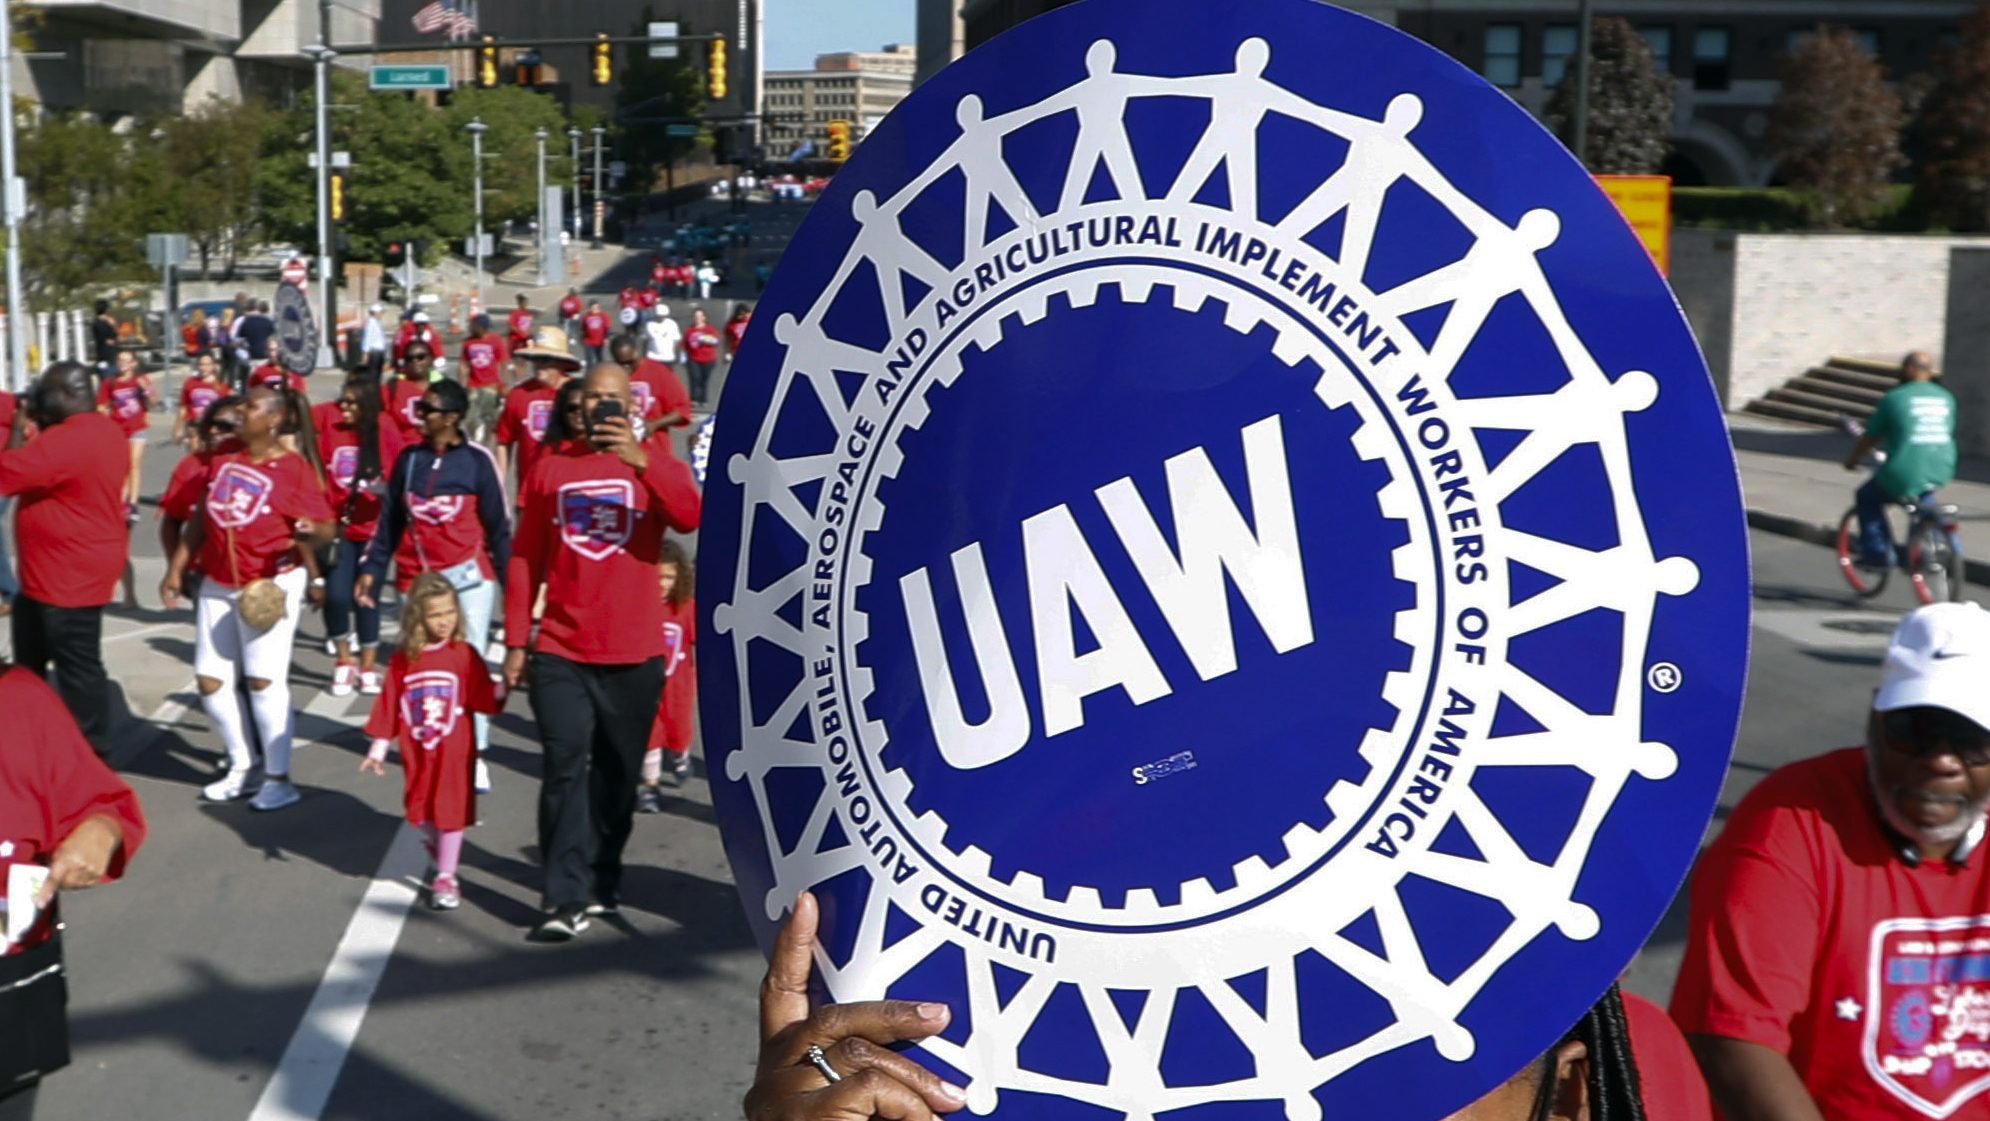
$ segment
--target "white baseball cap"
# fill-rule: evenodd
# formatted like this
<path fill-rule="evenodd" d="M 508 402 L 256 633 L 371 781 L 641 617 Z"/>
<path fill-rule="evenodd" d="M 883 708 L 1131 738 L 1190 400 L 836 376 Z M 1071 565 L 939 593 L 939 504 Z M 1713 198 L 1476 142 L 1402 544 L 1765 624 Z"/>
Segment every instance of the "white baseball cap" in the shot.
<path fill-rule="evenodd" d="M 1892 635 L 1882 667 L 1881 685 L 1872 707 L 1881 712 L 1928 705 L 1952 711 L 1990 730 L 1990 614 L 1975 604 L 1945 603 L 1921 607 L 1904 616 Z"/>
<path fill-rule="evenodd" d="M 426 313 L 421 311 L 416 311 L 412 317 L 412 321 L 419 324 L 430 323 L 430 318 Z"/>

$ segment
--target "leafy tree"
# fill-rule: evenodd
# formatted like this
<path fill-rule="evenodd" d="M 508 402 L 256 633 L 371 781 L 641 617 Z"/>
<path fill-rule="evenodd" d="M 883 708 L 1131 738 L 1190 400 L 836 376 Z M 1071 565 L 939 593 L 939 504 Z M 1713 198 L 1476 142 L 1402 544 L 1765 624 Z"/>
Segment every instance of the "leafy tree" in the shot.
<path fill-rule="evenodd" d="M 143 129 L 122 136 L 88 115 L 49 115 L 33 122 L 20 119 L 18 169 L 27 186 L 28 210 L 22 229 L 23 277 L 32 307 L 67 307 L 115 283 L 149 279 L 143 248 L 146 233 L 170 230 L 174 215 L 172 193 L 159 188 L 171 180 L 149 135 Z"/>
<path fill-rule="evenodd" d="M 1781 91 L 1770 115 L 1767 144 L 1789 184 L 1812 192 L 1820 222 L 1829 228 L 1861 220 L 1884 198 L 1891 176 L 1905 164 L 1899 144 L 1903 117 L 1902 99 L 1887 86 L 1882 64 L 1848 29 L 1822 26 L 1787 55 L 1780 68 Z"/>
<path fill-rule="evenodd" d="M 1938 59 L 1936 82 L 1924 100 L 1913 130 L 1914 145 L 1920 156 L 1916 188 L 1916 204 L 1933 223 L 1957 230 L 1982 230 L 1990 227 L 1990 0 L 1986 1 L 1962 20 L 1958 46 Z"/>
<path fill-rule="evenodd" d="M 169 118 L 159 127 L 161 156 L 179 215 L 174 228 L 187 234 L 199 257 L 201 277 L 207 277 L 213 255 L 222 254 L 224 275 L 230 277 L 242 251 L 252 242 L 261 218 L 255 191 L 262 138 L 271 121 L 271 111 L 252 101 L 233 103 L 212 97 L 191 115 Z"/>
<path fill-rule="evenodd" d="M 645 189 L 655 182 L 659 169 L 670 163 L 683 160 L 699 147 L 699 138 L 667 136 L 668 122 L 697 123 L 704 112 L 705 77 L 701 68 L 690 61 L 696 46 L 683 43 L 677 59 L 650 59 L 646 43 L 626 43 L 616 98 L 616 133 L 611 142 L 618 157 L 626 161 L 629 169 L 628 181 Z M 648 23 L 655 17 L 647 5 L 630 34 L 645 35 Z M 697 33 L 686 27 L 685 33 Z"/>
<path fill-rule="evenodd" d="M 556 186 L 571 180 L 571 165 L 565 133 L 568 123 L 558 103 L 545 95 L 512 85 L 493 88 L 459 90 L 442 115 L 457 170 L 467 200 L 473 176 L 470 137 L 464 126 L 477 117 L 488 127 L 483 138 L 486 225 L 537 219 L 537 157 L 535 129 L 546 129 L 547 183 Z"/>
<path fill-rule="evenodd" d="M 1670 132 L 1674 97 L 1672 76 L 1661 71 L 1647 43 L 1624 18 L 1607 15 L 1594 19 L 1588 81 L 1589 86 L 1586 152 L 1578 154 L 1590 171 L 1599 174 L 1647 174 L 1657 171 L 1671 150 Z M 1577 67 L 1572 61 L 1551 94 L 1545 115 L 1550 128 L 1567 143 L 1572 144 Z"/>

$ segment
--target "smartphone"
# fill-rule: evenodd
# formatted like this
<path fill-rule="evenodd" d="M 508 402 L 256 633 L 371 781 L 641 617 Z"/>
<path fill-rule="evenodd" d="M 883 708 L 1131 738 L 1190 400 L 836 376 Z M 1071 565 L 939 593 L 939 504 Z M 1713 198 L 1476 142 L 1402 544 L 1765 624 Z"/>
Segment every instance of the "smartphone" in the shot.
<path fill-rule="evenodd" d="M 626 409 L 621 401 L 613 399 L 599 401 L 589 416 L 590 429 L 599 427 L 604 420 L 610 418 L 618 418 L 626 416 Z"/>

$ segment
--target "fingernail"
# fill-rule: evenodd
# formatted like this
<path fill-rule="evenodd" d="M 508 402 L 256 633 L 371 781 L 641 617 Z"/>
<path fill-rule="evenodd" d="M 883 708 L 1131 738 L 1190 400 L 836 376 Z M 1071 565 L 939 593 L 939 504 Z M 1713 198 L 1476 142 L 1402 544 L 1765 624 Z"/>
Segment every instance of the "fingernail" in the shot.
<path fill-rule="evenodd" d="M 941 1092 L 952 1101 L 965 1103 L 965 1090 L 958 1086 L 944 1081 L 941 1084 Z"/>
<path fill-rule="evenodd" d="M 945 1004 L 927 1002 L 917 1005 L 917 1011 L 922 1019 L 934 1021 L 941 1021 L 949 1018 L 949 1010 Z"/>

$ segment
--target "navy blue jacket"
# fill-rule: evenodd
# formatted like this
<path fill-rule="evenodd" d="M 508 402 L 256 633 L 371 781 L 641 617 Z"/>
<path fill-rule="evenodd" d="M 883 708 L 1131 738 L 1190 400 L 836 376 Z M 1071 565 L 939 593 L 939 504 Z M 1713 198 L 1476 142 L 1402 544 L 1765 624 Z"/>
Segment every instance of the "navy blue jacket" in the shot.
<path fill-rule="evenodd" d="M 439 570 L 465 560 L 480 536 L 495 571 L 494 577 L 501 579 L 509 560 L 512 531 L 509 500 L 493 457 L 486 448 L 466 440 L 439 455 L 425 443 L 410 445 L 401 452 L 387 476 L 379 523 L 359 562 L 359 573 L 373 576 L 376 586 L 384 582 L 388 566 L 411 533 L 418 548 L 410 551 L 428 561 L 427 568 Z"/>

